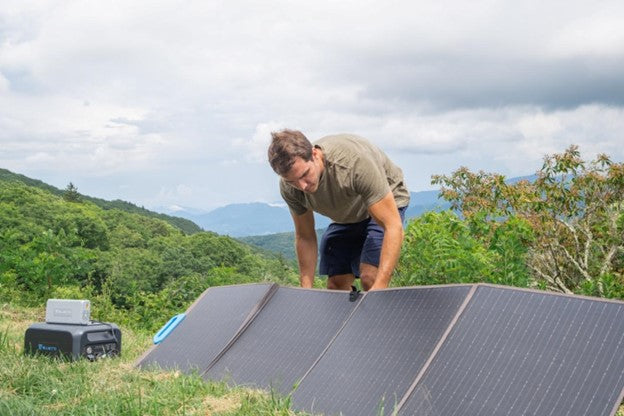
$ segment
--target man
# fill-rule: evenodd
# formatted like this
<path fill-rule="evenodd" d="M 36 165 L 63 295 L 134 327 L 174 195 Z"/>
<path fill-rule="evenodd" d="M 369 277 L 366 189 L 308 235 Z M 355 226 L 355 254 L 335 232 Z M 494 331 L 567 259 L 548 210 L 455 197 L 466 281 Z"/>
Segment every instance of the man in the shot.
<path fill-rule="evenodd" d="M 404 183 L 402 171 L 379 149 L 361 137 L 344 134 L 328 136 L 320 139 L 313 144 L 298 130 L 286 130 L 272 133 L 272 142 L 268 151 L 269 164 L 280 177 L 280 193 L 289 207 L 295 226 L 296 251 L 300 270 L 300 282 L 302 287 L 312 287 L 318 254 L 313 212 L 317 212 L 333 220 L 321 239 L 320 275 L 328 275 L 327 289 L 350 290 L 355 278 L 360 277 L 364 291 L 387 288 L 399 257 L 403 235 L 403 225 L 404 213 L 409 203 L 409 193 Z"/>

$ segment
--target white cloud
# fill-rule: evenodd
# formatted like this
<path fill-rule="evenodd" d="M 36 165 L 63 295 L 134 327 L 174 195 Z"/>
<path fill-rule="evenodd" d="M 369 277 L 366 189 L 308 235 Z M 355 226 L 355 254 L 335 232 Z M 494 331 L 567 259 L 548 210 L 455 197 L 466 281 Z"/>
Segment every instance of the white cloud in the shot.
<path fill-rule="evenodd" d="M 0 73 L 0 93 L 5 94 L 9 92 L 10 84 L 7 78 L 3 76 L 1 72 Z"/>
<path fill-rule="evenodd" d="M 622 22 L 622 11 L 621 4 L 612 4 L 592 10 L 588 10 L 587 14 L 579 16 L 564 24 L 556 31 L 552 35 L 545 47 L 550 56 L 568 57 L 581 55 L 601 59 L 612 57 L 621 59 L 624 48 L 624 26 Z"/>
<path fill-rule="evenodd" d="M 284 122 L 268 122 L 266 123 L 259 123 L 256 127 L 254 132 L 250 139 L 234 139 L 232 146 L 240 155 L 240 160 L 250 163 L 267 163 L 267 151 L 271 141 L 271 132 L 278 131 L 287 127 Z"/>
<path fill-rule="evenodd" d="M 620 0 L 492 1 L 452 2 L 392 0 L 271 2 L 127 1 L 8 1 L 0 10 L 0 167 L 66 182 L 68 174 L 79 179 L 81 187 L 146 205 L 214 206 L 221 203 L 279 199 L 274 174 L 265 162 L 270 132 L 284 127 L 299 128 L 312 139 L 336 132 L 353 132 L 370 138 L 402 163 L 414 190 L 427 185 L 429 175 L 465 165 L 512 174 L 527 174 L 537 169 L 544 153 L 561 151 L 571 143 L 579 144 L 583 153 L 605 152 L 624 159 L 621 143 L 624 90 L 624 5 Z"/>

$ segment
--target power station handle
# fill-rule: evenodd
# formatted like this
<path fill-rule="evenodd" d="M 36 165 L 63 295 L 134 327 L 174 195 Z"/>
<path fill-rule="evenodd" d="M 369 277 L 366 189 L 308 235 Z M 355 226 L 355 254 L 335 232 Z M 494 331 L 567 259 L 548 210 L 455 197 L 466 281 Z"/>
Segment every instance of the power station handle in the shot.
<path fill-rule="evenodd" d="M 153 340 L 153 344 L 158 344 L 164 340 L 184 319 L 186 315 L 182 313 L 173 317 L 154 335 Z"/>

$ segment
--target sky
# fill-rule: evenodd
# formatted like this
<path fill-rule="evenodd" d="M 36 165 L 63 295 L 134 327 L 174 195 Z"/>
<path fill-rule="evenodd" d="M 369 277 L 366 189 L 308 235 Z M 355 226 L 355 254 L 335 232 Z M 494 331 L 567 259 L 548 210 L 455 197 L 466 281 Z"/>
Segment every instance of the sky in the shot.
<path fill-rule="evenodd" d="M 403 170 L 411 192 L 433 189 L 430 175 L 451 173 L 461 166 L 515 177 L 536 173 L 547 154 L 559 153 L 575 143 L 586 161 L 603 152 L 618 161 L 624 160 L 624 3 L 620 0 L 525 0 L 473 0 L 209 1 L 58 1 L 0 0 L 0 167 L 64 188 L 72 181 L 81 193 L 106 199 L 120 199 L 157 210 L 181 206 L 206 211 L 231 203 L 280 201 L 276 176 L 265 160 L 271 132 L 285 127 L 299 129 L 312 140 L 334 133 L 355 133 L 380 146 Z"/>

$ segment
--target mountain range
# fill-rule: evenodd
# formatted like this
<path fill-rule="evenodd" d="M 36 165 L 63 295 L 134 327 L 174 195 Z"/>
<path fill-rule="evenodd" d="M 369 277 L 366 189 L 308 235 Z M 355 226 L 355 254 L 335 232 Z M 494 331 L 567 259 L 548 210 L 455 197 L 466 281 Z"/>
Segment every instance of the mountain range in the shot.
<path fill-rule="evenodd" d="M 287 207 L 282 203 L 253 202 L 230 204 L 205 213 L 192 208 L 175 207 L 169 208 L 157 208 L 156 211 L 172 216 L 177 216 L 190 220 L 205 230 L 236 237 L 257 236 L 281 233 L 286 233 L 294 231 L 293 223 Z M 406 220 L 420 215 L 424 212 L 432 210 L 442 210 L 449 207 L 449 203 L 438 199 L 439 190 L 411 192 L 411 200 L 406 215 Z M 326 228 L 330 221 L 327 217 L 315 214 L 315 228 Z"/>
<path fill-rule="evenodd" d="M 154 209 L 157 211 L 170 216 L 180 217 L 190 220 L 204 229 L 237 238 L 255 236 L 266 236 L 274 234 L 291 233 L 295 230 L 286 204 L 280 201 L 275 203 L 258 202 L 230 204 L 210 211 L 203 211 L 192 208 L 176 207 Z M 434 210 L 439 211 L 447 209 L 451 206 L 447 201 L 439 198 L 439 190 L 411 192 L 410 203 L 406 212 L 406 219 L 417 217 L 425 212 Z M 325 229 L 330 222 L 327 217 L 315 214 L 315 225 L 317 229 Z M 535 181 L 536 175 L 508 178 L 507 183 L 512 184 L 522 180 Z"/>

